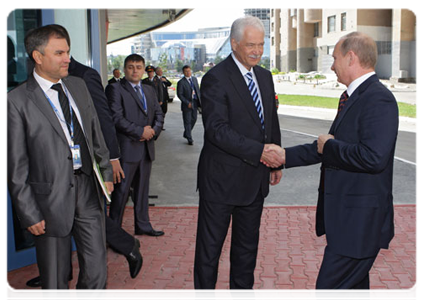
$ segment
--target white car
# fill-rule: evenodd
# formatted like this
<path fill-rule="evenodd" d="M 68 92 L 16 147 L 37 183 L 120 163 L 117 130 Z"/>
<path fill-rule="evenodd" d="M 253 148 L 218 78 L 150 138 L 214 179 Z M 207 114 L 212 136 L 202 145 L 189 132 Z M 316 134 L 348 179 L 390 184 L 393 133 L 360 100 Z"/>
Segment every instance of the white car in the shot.
<path fill-rule="evenodd" d="M 169 98 L 168 102 L 173 102 L 173 98 L 174 99 L 176 95 L 176 91 L 175 87 L 170 86 L 169 88 L 168 86 L 168 90 Z"/>

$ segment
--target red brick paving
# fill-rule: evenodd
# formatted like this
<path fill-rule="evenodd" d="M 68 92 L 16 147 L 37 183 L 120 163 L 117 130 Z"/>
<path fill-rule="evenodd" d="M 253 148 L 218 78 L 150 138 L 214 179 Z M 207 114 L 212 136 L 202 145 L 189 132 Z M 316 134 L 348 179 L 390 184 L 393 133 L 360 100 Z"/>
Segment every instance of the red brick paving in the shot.
<path fill-rule="evenodd" d="M 315 212 L 316 208 L 311 206 L 301 206 L 297 207 L 265 207 L 263 213 L 257 265 L 255 272 L 255 289 L 314 289 L 326 242 L 324 237 L 316 237 L 314 230 Z M 166 233 L 163 237 L 138 236 L 144 261 L 140 274 L 134 279 L 130 278 L 126 258 L 108 249 L 108 289 L 193 289 L 193 266 L 197 217 L 197 208 L 175 207 L 150 207 L 150 218 L 155 229 L 163 229 Z M 371 289 L 405 289 L 413 287 L 416 281 L 416 205 L 396 205 L 395 210 L 395 219 L 396 233 L 389 250 L 381 250 L 370 273 Z M 8 282 L 14 289 L 27 289 L 25 282 L 39 274 L 35 264 L 8 273 Z M 229 231 L 222 253 L 217 284 L 217 289 L 229 289 L 229 243 L 231 235 Z M 128 232 L 133 233 L 133 208 L 127 208 L 123 226 Z M 76 254 L 73 255 L 74 279 L 70 284 L 71 289 L 75 287 L 78 268 Z"/>

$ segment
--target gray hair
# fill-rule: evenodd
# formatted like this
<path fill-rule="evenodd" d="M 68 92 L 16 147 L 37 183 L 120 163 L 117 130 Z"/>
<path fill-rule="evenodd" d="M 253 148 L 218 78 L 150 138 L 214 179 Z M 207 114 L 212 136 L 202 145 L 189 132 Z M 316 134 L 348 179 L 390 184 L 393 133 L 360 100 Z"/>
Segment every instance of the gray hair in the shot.
<path fill-rule="evenodd" d="M 377 61 L 378 54 L 376 42 L 369 36 L 361 32 L 353 32 L 345 36 L 341 37 L 340 42 L 342 42 L 340 49 L 343 56 L 344 56 L 349 52 L 347 51 L 352 51 L 358 56 L 361 66 L 365 68 L 375 68 Z"/>
<path fill-rule="evenodd" d="M 251 16 L 247 16 L 245 17 L 241 17 L 234 21 L 231 28 L 230 39 L 234 39 L 238 42 L 240 42 L 244 34 L 245 28 L 248 26 L 254 27 L 259 30 L 265 33 L 265 29 L 263 24 L 261 20 L 259 18 Z"/>

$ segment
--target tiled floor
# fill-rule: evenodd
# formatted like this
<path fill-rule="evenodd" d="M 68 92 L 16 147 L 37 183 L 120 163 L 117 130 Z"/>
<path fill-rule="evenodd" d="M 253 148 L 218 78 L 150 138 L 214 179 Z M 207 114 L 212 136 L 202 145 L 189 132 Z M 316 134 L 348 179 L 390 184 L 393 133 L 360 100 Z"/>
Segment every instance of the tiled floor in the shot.
<path fill-rule="evenodd" d="M 289 207 L 266 207 L 263 213 L 257 266 L 255 272 L 255 289 L 314 289 L 315 284 L 325 245 L 325 237 L 316 237 L 314 232 L 315 206 L 291 206 Z M 166 234 L 160 237 L 137 236 L 141 242 L 141 249 L 144 261 L 140 274 L 134 279 L 130 278 L 126 258 L 108 249 L 108 289 L 193 289 L 193 266 L 197 217 L 197 208 L 177 207 L 150 207 L 150 217 L 155 228 L 164 230 Z M 370 274 L 371 289 L 404 289 L 412 287 L 416 281 L 416 205 L 397 205 L 395 209 L 395 217 L 396 233 L 389 250 L 382 250 L 379 255 Z M 36 264 L 7 273 L 10 287 L 17 289 L 26 289 L 26 281 L 38 275 Z M 227 289 L 229 278 L 229 249 L 230 231 L 222 253 L 217 286 L 218 289 Z M 128 232 L 133 233 L 133 209 L 128 207 L 125 213 L 124 227 Z M 71 289 L 75 287 L 78 269 L 77 259 L 74 253 L 74 279 L 70 285 Z"/>

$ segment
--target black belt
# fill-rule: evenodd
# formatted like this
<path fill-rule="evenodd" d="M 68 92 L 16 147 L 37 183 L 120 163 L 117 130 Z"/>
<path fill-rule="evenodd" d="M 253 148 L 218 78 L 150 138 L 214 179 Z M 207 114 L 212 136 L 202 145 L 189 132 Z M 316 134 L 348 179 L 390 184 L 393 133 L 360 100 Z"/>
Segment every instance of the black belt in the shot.
<path fill-rule="evenodd" d="M 74 175 L 81 175 L 83 173 L 81 169 L 81 168 L 74 170 Z"/>

